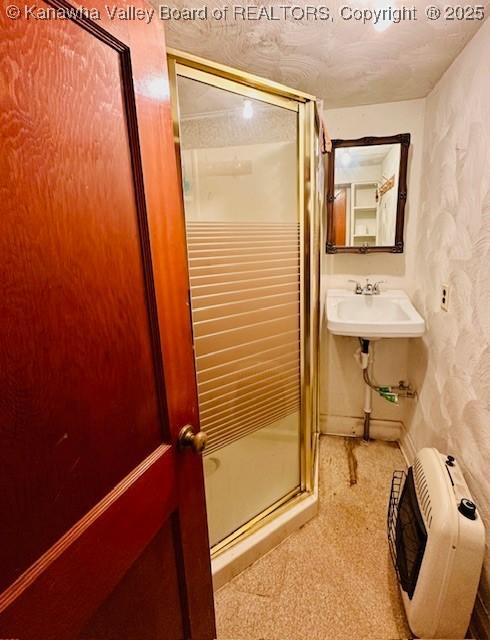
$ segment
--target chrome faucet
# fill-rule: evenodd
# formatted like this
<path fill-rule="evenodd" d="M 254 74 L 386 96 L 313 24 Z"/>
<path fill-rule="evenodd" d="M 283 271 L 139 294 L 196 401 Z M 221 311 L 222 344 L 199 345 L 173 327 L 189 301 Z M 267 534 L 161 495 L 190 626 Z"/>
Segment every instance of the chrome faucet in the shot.
<path fill-rule="evenodd" d="M 356 280 L 348 280 L 355 284 L 354 293 L 358 295 L 379 295 L 381 292 L 380 285 L 386 282 L 384 281 L 378 281 L 372 284 L 367 277 L 364 287 Z"/>
<path fill-rule="evenodd" d="M 347 281 L 355 284 L 355 286 L 354 293 L 358 295 L 362 294 L 363 292 L 362 286 L 361 285 L 358 281 L 350 279 Z"/>
<path fill-rule="evenodd" d="M 374 291 L 374 286 L 370 281 L 369 283 L 369 279 L 366 279 L 366 283 L 363 290 L 363 294 L 366 295 L 373 295 Z"/>

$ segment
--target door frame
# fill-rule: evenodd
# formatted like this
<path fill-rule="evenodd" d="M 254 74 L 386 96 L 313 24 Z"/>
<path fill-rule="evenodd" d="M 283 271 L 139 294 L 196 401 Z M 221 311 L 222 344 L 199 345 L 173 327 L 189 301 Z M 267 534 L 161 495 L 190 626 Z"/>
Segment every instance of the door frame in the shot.
<path fill-rule="evenodd" d="M 300 410 L 300 488 L 291 492 L 267 508 L 216 545 L 211 548 L 211 558 L 215 557 L 275 518 L 278 514 L 312 495 L 314 488 L 314 472 L 317 436 L 319 430 L 318 375 L 318 359 L 320 312 L 320 290 L 319 283 L 321 242 L 319 236 L 321 211 L 316 196 L 318 167 L 322 160 L 316 144 L 319 136 L 320 121 L 315 97 L 261 77 L 168 47 L 167 51 L 175 149 L 181 172 L 180 123 L 177 76 L 181 76 L 241 95 L 296 112 L 298 116 L 298 142 L 297 151 L 298 173 L 298 206 L 300 225 L 300 382 L 301 389 Z"/>

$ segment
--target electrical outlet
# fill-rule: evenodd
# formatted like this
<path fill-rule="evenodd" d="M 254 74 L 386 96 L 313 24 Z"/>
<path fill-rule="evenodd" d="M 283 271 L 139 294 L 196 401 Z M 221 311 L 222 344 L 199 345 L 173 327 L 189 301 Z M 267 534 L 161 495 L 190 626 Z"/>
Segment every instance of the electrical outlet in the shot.
<path fill-rule="evenodd" d="M 448 310 L 449 298 L 449 286 L 446 284 L 442 284 L 441 287 L 441 308 L 442 310 L 447 312 Z"/>

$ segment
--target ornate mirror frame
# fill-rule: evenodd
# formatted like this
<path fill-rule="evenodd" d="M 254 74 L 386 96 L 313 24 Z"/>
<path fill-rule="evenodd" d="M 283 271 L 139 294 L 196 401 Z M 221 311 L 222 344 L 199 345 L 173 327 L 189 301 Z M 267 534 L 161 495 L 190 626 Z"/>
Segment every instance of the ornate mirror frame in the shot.
<path fill-rule="evenodd" d="M 327 213 L 327 229 L 326 252 L 330 254 L 341 253 L 357 253 L 364 254 L 377 252 L 398 253 L 403 253 L 404 247 L 404 224 L 405 206 L 407 198 L 407 177 L 408 155 L 410 144 L 410 133 L 404 133 L 392 136 L 376 137 L 371 136 L 350 140 L 332 139 L 331 150 L 327 152 L 328 162 L 326 193 Z M 341 148 L 363 146 L 384 145 L 389 144 L 401 144 L 397 207 L 395 237 L 395 242 L 393 246 L 336 246 L 334 242 L 333 215 L 335 184 L 335 150 Z"/>

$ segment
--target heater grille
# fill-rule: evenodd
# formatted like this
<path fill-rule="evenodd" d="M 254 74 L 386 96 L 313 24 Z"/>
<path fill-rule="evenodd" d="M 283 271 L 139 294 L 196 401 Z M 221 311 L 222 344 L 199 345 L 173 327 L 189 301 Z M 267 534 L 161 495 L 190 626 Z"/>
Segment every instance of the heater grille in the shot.
<path fill-rule="evenodd" d="M 427 541 L 427 534 L 419 507 L 412 468 L 406 473 L 397 470 L 393 475 L 388 514 L 388 536 L 391 554 L 395 569 L 402 588 L 411 600 L 414 593 Z"/>
<path fill-rule="evenodd" d="M 405 481 L 406 475 L 404 471 L 398 470 L 394 472 L 392 479 L 390 494 L 388 509 L 387 526 L 389 547 L 392 560 L 399 582 L 400 578 L 396 560 L 396 524 L 397 520 L 398 506 L 403 485 Z"/>
<path fill-rule="evenodd" d="M 418 498 L 419 507 L 424 516 L 427 527 L 430 528 L 432 521 L 432 509 L 429 489 L 427 481 L 421 461 L 417 458 L 415 461 L 413 469 L 414 473 L 415 486 Z"/>

